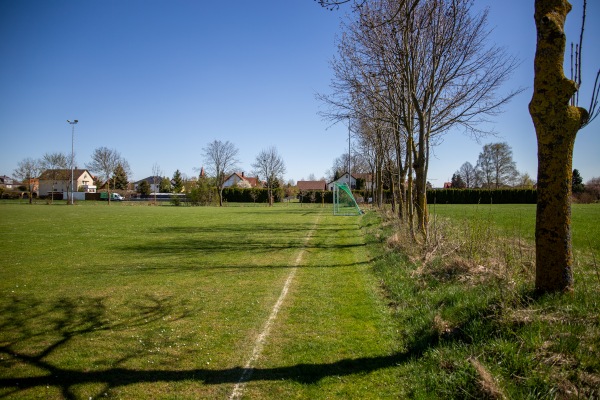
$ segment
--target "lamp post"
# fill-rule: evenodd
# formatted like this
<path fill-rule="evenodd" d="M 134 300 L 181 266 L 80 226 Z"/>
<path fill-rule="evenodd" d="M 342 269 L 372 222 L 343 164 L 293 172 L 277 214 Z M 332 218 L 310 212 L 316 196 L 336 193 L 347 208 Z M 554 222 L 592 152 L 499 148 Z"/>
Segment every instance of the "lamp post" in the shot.
<path fill-rule="evenodd" d="M 72 142 L 71 163 L 71 205 L 75 204 L 74 203 L 74 134 L 75 124 L 77 124 L 79 120 L 67 120 L 68 123 L 71 124 L 72 128 Z"/>
<path fill-rule="evenodd" d="M 351 121 L 349 117 L 348 134 L 348 143 L 349 141 L 348 150 L 349 148 L 348 155 L 348 186 L 350 190 L 352 190 L 351 181 Z"/>

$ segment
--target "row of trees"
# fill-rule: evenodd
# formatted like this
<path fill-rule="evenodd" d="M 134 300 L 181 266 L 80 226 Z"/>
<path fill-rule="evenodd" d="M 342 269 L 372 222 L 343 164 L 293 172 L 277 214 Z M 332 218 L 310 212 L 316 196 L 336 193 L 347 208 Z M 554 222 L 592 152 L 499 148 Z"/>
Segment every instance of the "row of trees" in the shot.
<path fill-rule="evenodd" d="M 479 124 L 495 113 L 519 91 L 509 92 L 506 96 L 497 94 L 518 63 L 502 49 L 487 44 L 487 11 L 474 15 L 471 0 L 437 1 L 426 2 L 417 0 L 374 0 L 361 2 L 355 9 L 354 17 L 344 25 L 345 30 L 338 43 L 338 53 L 332 63 L 334 75 L 331 94 L 319 96 L 329 108 L 323 112 L 324 117 L 336 121 L 349 121 L 352 130 L 376 180 L 376 187 L 383 188 L 382 182 L 386 178 L 394 195 L 392 204 L 400 219 L 409 223 L 415 239 L 418 231 L 426 240 L 428 220 L 426 194 L 428 169 L 431 150 L 450 129 L 460 127 L 474 136 L 484 135 Z M 381 204 L 382 190 L 375 195 L 375 203 Z"/>
<path fill-rule="evenodd" d="M 219 140 L 215 140 L 203 148 L 203 159 L 205 163 L 207 174 L 214 179 L 214 183 L 217 189 L 219 205 L 223 206 L 223 189 L 226 178 L 234 171 L 238 168 L 239 161 L 238 156 L 239 151 L 235 145 L 228 141 L 223 142 Z M 259 152 L 252 166 L 254 174 L 260 179 L 264 178 L 268 194 L 269 204 L 272 205 L 274 200 L 273 191 L 281 182 L 286 171 L 285 163 L 275 147 L 270 147 Z"/>
<path fill-rule="evenodd" d="M 514 93 L 497 99 L 494 95 L 498 87 L 515 67 L 514 61 L 500 50 L 485 47 L 486 29 L 486 12 L 476 17 L 469 13 L 472 1 L 466 0 L 434 1 L 410 0 L 316 0 L 324 7 L 332 9 L 351 2 L 357 18 L 342 38 L 339 59 L 334 62 L 337 95 L 324 99 L 337 109 L 347 111 L 333 114 L 334 118 L 354 118 L 363 132 L 367 126 L 373 133 L 374 162 L 383 164 L 396 162 L 400 186 L 404 179 L 403 170 L 414 167 L 419 228 L 423 231 L 427 218 L 421 198 L 426 176 L 430 145 L 435 144 L 436 136 L 459 124 L 477 135 L 476 126 L 482 116 L 494 114 Z M 536 131 L 538 159 L 536 233 L 536 289 L 541 292 L 568 291 L 573 285 L 573 257 L 570 227 L 573 151 L 576 134 L 599 115 L 600 70 L 592 87 L 590 104 L 587 109 L 579 106 L 579 90 L 582 84 L 582 48 L 587 2 L 583 1 L 583 18 L 578 43 L 571 46 L 571 80 L 565 76 L 564 63 L 566 43 L 565 22 L 572 7 L 567 0 L 535 0 L 536 50 L 534 61 L 534 88 L 529 110 Z M 398 130 L 389 141 L 377 133 L 383 123 L 388 130 Z M 384 146 L 397 147 L 396 158 L 385 159 Z"/>
<path fill-rule="evenodd" d="M 534 187 L 535 183 L 527 173 L 520 173 L 517 169 L 512 154 L 512 149 L 506 142 L 501 143 L 492 143 L 484 145 L 482 152 L 479 155 L 477 163 L 474 167 L 470 162 L 466 162 L 453 174 L 450 187 L 459 189 L 466 188 L 474 188 L 497 189 L 509 187 L 524 188 L 528 189 Z"/>

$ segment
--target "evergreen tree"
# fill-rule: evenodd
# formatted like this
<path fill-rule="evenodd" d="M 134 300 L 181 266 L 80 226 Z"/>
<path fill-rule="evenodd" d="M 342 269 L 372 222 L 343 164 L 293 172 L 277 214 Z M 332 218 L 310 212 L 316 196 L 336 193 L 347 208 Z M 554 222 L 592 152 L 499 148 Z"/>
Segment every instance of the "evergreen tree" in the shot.
<path fill-rule="evenodd" d="M 466 188 L 466 184 L 459 173 L 454 173 L 451 180 L 451 184 L 452 188 L 461 189 L 462 189 Z"/>
<path fill-rule="evenodd" d="M 573 169 L 572 180 L 572 192 L 575 193 L 583 193 L 585 189 L 585 187 L 583 183 L 583 179 L 577 169 Z"/>
<path fill-rule="evenodd" d="M 127 173 L 123 167 L 122 164 L 119 163 L 115 169 L 112 179 L 113 183 L 113 189 L 124 190 L 126 190 L 128 185 L 128 178 Z"/>
<path fill-rule="evenodd" d="M 146 180 L 142 180 L 144 181 L 141 181 L 137 188 L 137 192 L 143 197 L 145 197 L 149 196 L 151 191 L 150 185 Z"/>
<path fill-rule="evenodd" d="M 173 193 L 180 193 L 182 192 L 184 188 L 184 184 L 182 176 L 180 171 L 176 170 L 174 174 L 172 179 L 173 185 L 172 187 Z"/>

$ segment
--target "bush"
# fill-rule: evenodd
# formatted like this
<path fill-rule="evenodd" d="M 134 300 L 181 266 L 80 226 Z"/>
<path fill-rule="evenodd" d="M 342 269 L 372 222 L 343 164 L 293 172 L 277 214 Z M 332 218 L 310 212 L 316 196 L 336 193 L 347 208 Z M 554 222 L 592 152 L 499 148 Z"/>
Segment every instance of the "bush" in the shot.
<path fill-rule="evenodd" d="M 180 206 L 181 204 L 181 200 L 180 196 L 171 196 L 170 203 L 175 206 Z"/>

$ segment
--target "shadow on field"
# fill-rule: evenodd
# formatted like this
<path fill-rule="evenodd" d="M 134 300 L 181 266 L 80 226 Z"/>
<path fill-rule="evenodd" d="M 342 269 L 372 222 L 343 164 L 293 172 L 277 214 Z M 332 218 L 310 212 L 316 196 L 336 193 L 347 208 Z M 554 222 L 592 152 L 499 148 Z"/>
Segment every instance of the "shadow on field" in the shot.
<path fill-rule="evenodd" d="M 124 351 L 118 352 L 111 348 L 115 336 L 121 340 L 134 333 L 149 329 L 147 325 L 167 318 L 171 322 L 188 317 L 181 302 L 172 299 L 148 296 L 129 306 L 131 314 L 127 319 L 115 318 L 103 298 L 76 297 L 38 300 L 13 296 L 0 302 L 0 398 L 27 396 L 37 398 L 47 397 L 51 388 L 58 390 L 65 399 L 83 398 L 82 391 L 94 391 L 94 397 L 86 393 L 86 398 L 100 398 L 113 389 L 143 383 L 173 383 L 185 381 L 202 385 L 237 384 L 242 376 L 243 368 L 239 366 L 225 369 L 179 369 L 176 357 L 160 363 L 158 369 L 136 369 L 123 366 L 130 360 L 145 365 L 149 356 L 147 351 L 133 346 L 126 346 Z M 257 368 L 252 370 L 246 381 L 286 380 L 309 384 L 331 376 L 344 376 L 367 373 L 396 366 L 421 355 L 426 347 L 422 343 L 411 350 L 398 354 L 340 360 L 332 363 L 312 364 L 301 364 L 271 368 Z"/>
<path fill-rule="evenodd" d="M 306 249 L 307 251 L 316 250 L 345 250 L 365 246 L 355 227 L 324 224 L 320 224 L 317 231 L 307 244 L 305 237 L 309 232 L 303 224 L 283 225 L 279 224 L 254 226 L 222 223 L 206 227 L 196 226 L 170 226 L 154 228 L 138 238 L 135 242 L 115 246 L 114 250 L 139 260 L 146 258 L 154 259 L 158 257 L 173 256 L 183 256 L 185 260 L 198 264 L 194 257 L 207 257 L 208 262 L 212 262 L 211 257 L 216 256 L 221 265 L 231 265 L 226 268 L 239 268 L 233 263 L 228 263 L 227 260 L 243 260 L 257 255 L 264 259 L 268 259 L 268 255 L 278 251 Z M 336 241 L 327 239 L 340 236 L 350 237 L 350 240 Z M 291 264 L 271 267 L 294 267 Z M 242 268 L 255 268 L 246 265 Z M 256 268 L 266 268 L 258 265 Z"/>

